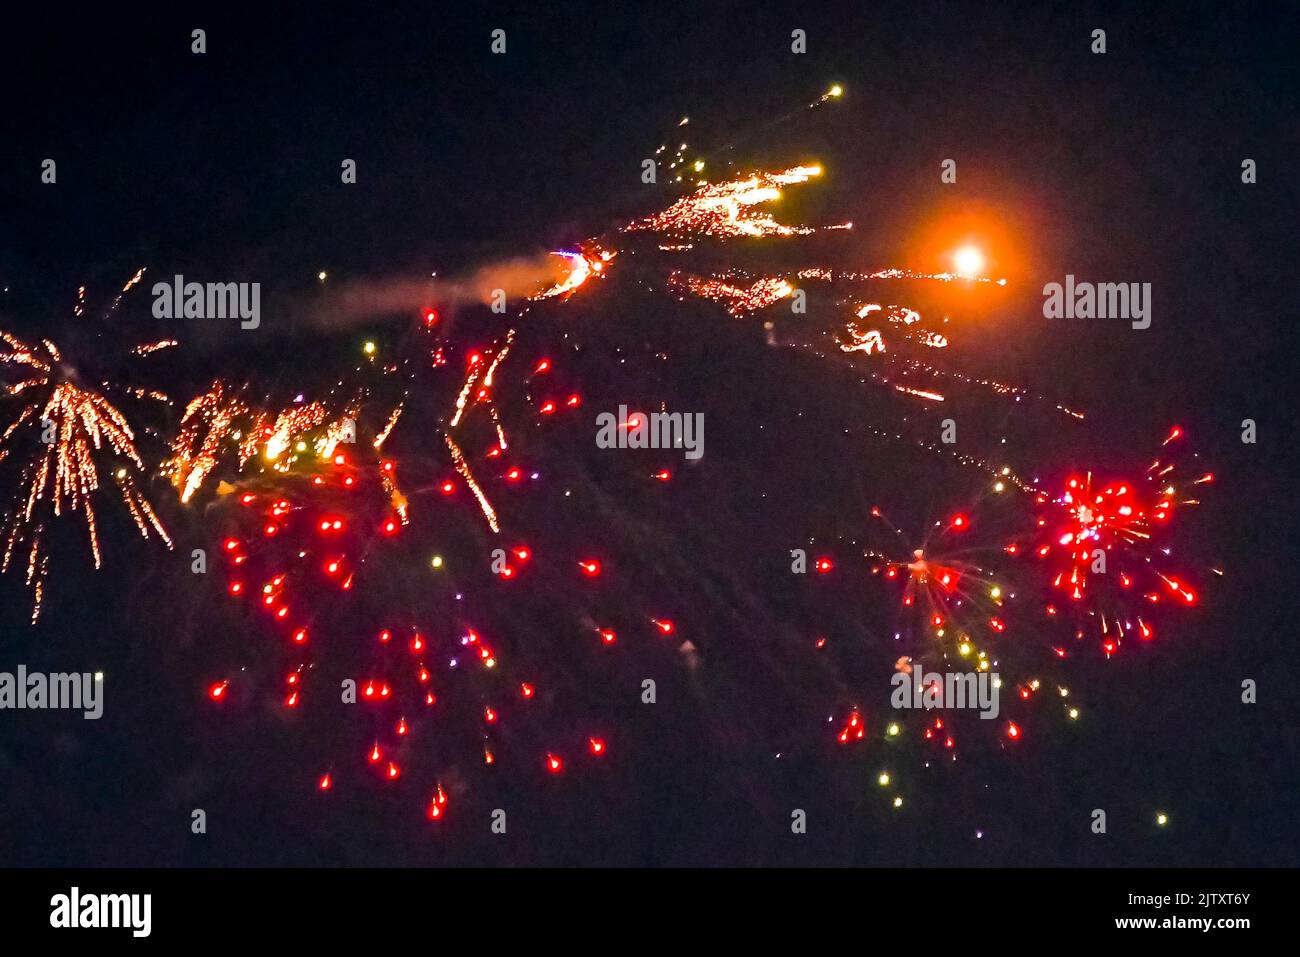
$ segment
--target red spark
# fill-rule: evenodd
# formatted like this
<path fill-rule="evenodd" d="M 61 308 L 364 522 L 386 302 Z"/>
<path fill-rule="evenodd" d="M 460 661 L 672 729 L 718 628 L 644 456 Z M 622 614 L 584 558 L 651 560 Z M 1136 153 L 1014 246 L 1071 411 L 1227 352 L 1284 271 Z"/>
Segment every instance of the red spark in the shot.
<path fill-rule="evenodd" d="M 838 737 L 840 743 L 845 744 L 852 740 L 862 740 L 865 734 L 865 725 L 858 711 L 854 710 L 850 714 Z"/>

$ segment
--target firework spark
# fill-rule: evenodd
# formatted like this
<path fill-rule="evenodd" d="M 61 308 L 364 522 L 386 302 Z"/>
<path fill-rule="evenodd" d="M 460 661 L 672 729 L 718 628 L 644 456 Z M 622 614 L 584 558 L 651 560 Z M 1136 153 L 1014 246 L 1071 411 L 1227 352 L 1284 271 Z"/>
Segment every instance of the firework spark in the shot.
<path fill-rule="evenodd" d="M 675 270 L 668 275 L 669 288 L 683 289 L 698 297 L 724 303 L 729 314 L 739 316 L 760 310 L 793 294 L 794 288 L 789 282 L 778 277 L 763 277 L 745 285 L 722 277 L 704 278 L 693 276 Z"/>
<path fill-rule="evenodd" d="M 77 372 L 66 364 L 57 346 L 47 339 L 33 346 L 8 333 L 0 332 L 5 347 L 0 362 L 20 371 L 20 380 L 5 387 L 8 396 L 22 399 L 25 404 L 0 438 L 0 461 L 9 456 L 21 434 L 36 433 L 35 450 L 21 470 L 20 491 L 4 522 L 5 547 L 0 571 L 7 571 L 19 543 L 28 542 L 26 580 L 34 593 L 32 620 L 37 620 L 42 608 L 48 561 L 41 546 L 47 510 L 55 519 L 70 511 L 83 515 L 95 568 L 103 564 L 94 503 L 94 494 L 101 489 L 101 468 L 109 473 L 127 510 L 144 538 L 155 532 L 170 549 L 172 542 L 150 503 L 136 485 L 134 475 L 146 469 L 135 444 L 135 435 L 125 415 L 100 392 L 77 383 Z"/>
<path fill-rule="evenodd" d="M 1213 482 L 1212 472 L 1184 482 L 1175 481 L 1176 463 L 1157 458 L 1139 481 L 1119 480 L 1098 484 L 1092 472 L 1070 477 L 1057 495 L 1041 492 L 1035 499 L 1040 508 L 1036 524 L 1036 536 L 1025 544 L 1018 541 L 1006 545 L 1009 552 L 1043 564 L 1051 575 L 1051 590 L 1068 602 L 1064 611 L 1052 600 L 1044 608 L 1050 618 L 1067 618 L 1074 622 L 1074 639 L 1084 639 L 1091 622 L 1107 656 L 1118 653 L 1125 638 L 1137 634 L 1143 641 L 1155 637 L 1154 614 L 1165 603 L 1193 606 L 1199 598 L 1183 574 L 1165 569 L 1171 550 L 1164 541 L 1177 511 L 1200 504 L 1191 489 Z M 1172 428 L 1165 446 L 1184 437 L 1181 428 Z"/>
<path fill-rule="evenodd" d="M 721 183 L 701 185 L 695 192 L 679 200 L 660 213 L 625 226 L 627 232 L 650 231 L 679 238 L 697 236 L 724 238 L 806 235 L 815 231 L 813 227 L 782 225 L 769 214 L 754 211 L 754 207 L 771 203 L 779 199 L 785 186 L 805 183 L 823 172 L 819 166 L 800 166 L 777 172 L 755 173 L 744 178 Z"/>

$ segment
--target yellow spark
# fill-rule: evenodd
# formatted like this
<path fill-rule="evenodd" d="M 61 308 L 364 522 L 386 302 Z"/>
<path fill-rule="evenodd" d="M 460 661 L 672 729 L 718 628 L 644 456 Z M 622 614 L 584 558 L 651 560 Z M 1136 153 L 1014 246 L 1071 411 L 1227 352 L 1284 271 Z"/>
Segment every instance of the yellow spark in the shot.
<path fill-rule="evenodd" d="M 462 452 L 450 435 L 446 435 L 445 440 L 451 454 L 454 467 L 466 482 L 474 495 L 489 525 L 493 532 L 500 532 L 496 514 L 489 501 L 476 481 Z"/>
<path fill-rule="evenodd" d="M 377 436 L 373 443 L 373 447 L 377 450 L 381 448 L 395 426 L 403 411 L 403 403 L 399 403 L 392 412 L 384 427 Z"/>

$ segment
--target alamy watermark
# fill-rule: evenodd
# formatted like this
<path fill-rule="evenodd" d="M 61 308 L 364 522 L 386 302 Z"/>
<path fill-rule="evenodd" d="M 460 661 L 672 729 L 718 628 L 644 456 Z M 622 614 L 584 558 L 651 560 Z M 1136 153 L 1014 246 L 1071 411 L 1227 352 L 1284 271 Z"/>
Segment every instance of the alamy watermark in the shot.
<path fill-rule="evenodd" d="M 50 925 L 54 928 L 119 928 L 130 929 L 134 938 L 149 937 L 151 932 L 151 893 L 116 894 L 83 894 L 78 886 L 73 886 L 68 894 L 56 894 L 51 899 Z"/>
<path fill-rule="evenodd" d="M 1044 302 L 1043 315 L 1047 318 L 1096 318 L 1100 319 L 1117 318 L 1130 320 L 1133 329 L 1147 329 L 1151 323 L 1151 283 L 1106 283 L 1076 282 L 1073 274 L 1067 274 L 1064 284 L 1052 282 L 1043 287 Z"/>
<path fill-rule="evenodd" d="M 891 695 L 891 705 L 897 709 L 915 709 L 920 710 L 978 708 L 982 719 L 997 719 L 1000 710 L 999 697 L 1001 682 L 996 672 L 964 672 L 926 673 L 917 665 L 906 671 L 895 672 L 890 682 L 894 689 Z"/>
<path fill-rule="evenodd" d="M 596 417 L 597 428 L 596 443 L 600 449 L 658 449 L 681 448 L 687 460 L 697 460 L 703 456 L 704 413 L 635 412 L 629 415 L 627 405 L 619 405 L 617 415 L 605 411 Z"/>
<path fill-rule="evenodd" d="M 215 319 L 238 318 L 242 329 L 256 329 L 260 324 L 260 283 L 213 283 L 186 282 L 182 275 L 176 274 L 172 283 L 162 282 L 155 283 L 152 289 L 154 297 L 153 316 L 166 319 L 181 318 Z"/>
<path fill-rule="evenodd" d="M 52 709 L 83 710 L 86 721 L 100 719 L 103 711 L 103 673 L 52 673 L 28 672 L 25 665 L 19 665 L 15 672 L 0 672 L 0 709 Z"/>

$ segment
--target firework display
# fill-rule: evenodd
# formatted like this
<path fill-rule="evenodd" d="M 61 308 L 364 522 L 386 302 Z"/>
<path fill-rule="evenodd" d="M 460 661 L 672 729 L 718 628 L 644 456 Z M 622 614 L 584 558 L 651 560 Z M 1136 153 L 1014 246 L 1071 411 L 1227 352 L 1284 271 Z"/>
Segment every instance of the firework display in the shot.
<path fill-rule="evenodd" d="M 0 677 L 1 817 L 0 860 L 119 867 L 714 867 L 1137 867 L 1286 862 L 1277 813 L 1294 747 L 1261 649 L 1284 648 L 1286 614 L 1272 607 L 1282 481 L 1255 436 L 1278 436 L 1281 383 L 1258 359 L 1278 315 L 1254 299 L 1249 256 L 1276 257 L 1284 238 L 1246 225 L 1277 220 L 1236 155 L 1277 176 L 1249 109 L 1234 136 L 1184 135 L 1186 116 L 1142 98 L 1149 129 L 1113 77 L 1197 76 L 1205 50 L 1152 52 L 1146 24 L 1116 18 L 1107 56 L 1055 35 L 1079 26 L 946 10 L 896 30 L 889 13 L 846 12 L 842 36 L 810 18 L 770 34 L 767 13 L 679 16 L 657 8 L 454 19 L 367 12 L 354 23 L 322 10 L 292 38 L 269 15 L 266 39 L 231 33 L 227 19 L 195 24 L 189 52 L 174 91 L 129 87 L 131 109 L 89 115 L 75 136 L 22 103 L 20 162 L 41 172 L 16 200 L 31 238 L 0 250 L 0 581 L 10 619 Z M 954 903 L 971 928 L 1028 938 L 1015 888 L 966 891 Z M 171 21 L 113 27 L 122 52 L 91 60 L 126 75 Z M 407 903 L 358 897 L 355 922 L 372 941 L 399 924 Z M 1206 113 L 1257 91 L 1204 73 Z M 72 49 L 52 102 L 91 95 Z M 1030 90 L 994 56 L 1014 41 Z M 1185 154 L 1193 175 L 1154 159 Z M 575 893 L 550 919 L 594 900 Z M 1098 920 L 1121 908 L 1094 894 Z"/>
<path fill-rule="evenodd" d="M 702 277 L 676 265 L 703 240 L 724 257 L 727 242 L 808 237 L 811 227 L 782 225 L 754 208 L 780 200 L 783 187 L 807 184 L 823 171 L 812 165 L 709 182 L 700 163 L 687 193 L 663 210 L 554 256 L 566 266 L 559 280 L 540 285 L 515 308 L 507 331 L 489 341 L 442 333 L 433 308 L 390 361 L 362 363 L 317 400 L 300 395 L 285 409 L 252 400 L 253 388 L 217 381 L 186 404 L 161 467 L 185 508 L 213 502 L 228 597 L 250 609 L 246 655 L 206 681 L 211 705 L 227 709 L 242 696 L 265 693 L 268 672 L 279 674 L 281 708 L 295 710 L 343 684 L 363 707 L 365 732 L 348 753 L 330 754 L 314 779 L 321 793 L 355 786 L 361 775 L 394 783 L 415 776 L 431 821 L 453 815 L 466 779 L 444 780 L 473 751 L 488 768 L 509 761 L 560 776 L 618 751 L 599 723 L 563 725 L 536 712 L 565 709 L 527 663 L 532 656 L 518 637 L 486 622 L 530 588 L 555 588 L 557 579 L 597 586 L 607 563 L 623 563 L 593 535 L 580 547 L 522 538 L 514 500 L 531 485 L 535 496 L 554 496 L 557 482 L 530 465 L 528 448 L 585 404 L 563 361 L 521 346 L 519 330 L 542 322 L 536 308 L 565 309 L 592 281 L 626 273 L 660 295 L 706 299 L 742 321 L 791 299 L 808 283 L 828 291 L 835 321 L 817 328 L 794 313 L 768 343 L 845 361 L 862 385 L 925 403 L 948 402 L 938 383 L 1038 404 L 1041 397 L 917 357 L 949 345 L 947 316 L 936 324 L 911 306 L 863 300 L 874 284 L 970 283 L 1005 288 L 1007 281 L 978 275 L 969 257 L 962 272 L 927 274 L 897 267 L 840 271 L 796 261 L 784 274 L 753 276 L 737 265 Z M 941 521 L 915 543 L 872 507 L 871 518 L 893 530 L 893 546 L 815 559 L 814 575 L 851 575 L 901 586 L 900 619 L 885 660 L 908 676 L 929 666 L 966 667 L 1017 690 L 1015 717 L 1003 716 L 996 734 L 1014 740 L 1037 729 L 1029 703 L 1050 685 L 1073 721 L 1082 713 L 1066 682 L 1065 660 L 1096 644 L 1110 657 L 1128 640 L 1150 640 L 1162 604 L 1194 605 L 1194 588 L 1162 562 L 1176 511 L 1195 503 L 1159 459 L 1142 479 L 1096 483 L 1091 473 L 1069 478 L 1059 493 L 1021 479 L 1010 469 L 966 455 L 958 463 L 985 474 L 986 496 L 1005 500 L 994 523 L 1010 540 L 972 555 L 966 545 L 988 535 L 983 506 Z M 25 533 L 33 538 L 28 573 L 39 598 L 49 559 L 39 554 L 35 506 L 48 496 L 54 513 L 84 511 L 97 567 L 101 558 L 89 496 L 98 487 L 94 453 L 102 443 L 136 472 L 145 469 L 124 416 L 100 395 L 54 379 L 62 357 L 48 341 L 35 351 L 8 335 L 7 362 L 32 373 L 9 389 L 28 403 L 9 432 L 41 417 L 58 422 L 58 440 L 38 457 L 10 534 L 9 552 Z M 963 716 L 889 720 L 878 693 L 862 691 L 832 728 L 841 745 L 865 744 L 866 733 L 939 742 L 955 760 Z M 569 625 L 578 639 L 621 653 L 628 627 L 669 643 L 698 668 L 701 636 L 680 635 L 668 607 L 624 608 L 618 628 L 591 607 Z M 442 513 L 464 507 L 481 518 L 477 564 L 491 573 L 472 575 L 441 552 Z M 142 533 L 152 529 L 169 542 L 154 510 L 121 468 L 116 479 Z M 388 570 L 412 561 L 446 583 L 431 594 Z M 871 425 L 879 443 L 897 442 L 888 417 Z M 904 775 L 893 773 L 889 805 L 902 808 Z M 437 737 L 445 770 L 418 747 Z M 406 369 L 400 396 L 384 380 L 395 369 Z M 662 468 L 651 475 L 658 482 L 691 481 Z M 549 501 L 544 514 L 558 514 L 563 502 Z M 533 433 L 521 449 L 511 433 Z M 1184 439 L 1175 428 L 1165 446 Z"/>

